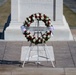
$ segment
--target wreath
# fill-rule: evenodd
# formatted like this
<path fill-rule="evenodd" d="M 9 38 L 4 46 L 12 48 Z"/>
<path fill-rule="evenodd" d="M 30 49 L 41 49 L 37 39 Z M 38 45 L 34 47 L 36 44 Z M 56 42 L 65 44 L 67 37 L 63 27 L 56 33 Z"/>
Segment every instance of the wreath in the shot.
<path fill-rule="evenodd" d="M 26 19 L 23 26 L 22 25 L 23 31 L 24 36 L 25 34 L 26 39 L 32 43 L 37 44 L 46 43 L 46 40 L 47 42 L 49 38 L 50 40 L 51 35 L 51 31 L 50 26 L 51 28 L 50 23 L 51 25 L 51 19 L 50 21 L 49 17 L 44 14 L 38 13 L 34 13 L 36 14 L 33 14 L 27 18 Z M 35 20 L 42 21 L 44 22 L 45 26 L 49 28 L 48 31 L 46 31 L 43 35 L 42 33 L 41 37 L 37 37 L 37 39 L 34 34 L 33 36 L 29 30 L 27 30 L 27 27 L 30 27 L 31 23 L 33 23 Z"/>

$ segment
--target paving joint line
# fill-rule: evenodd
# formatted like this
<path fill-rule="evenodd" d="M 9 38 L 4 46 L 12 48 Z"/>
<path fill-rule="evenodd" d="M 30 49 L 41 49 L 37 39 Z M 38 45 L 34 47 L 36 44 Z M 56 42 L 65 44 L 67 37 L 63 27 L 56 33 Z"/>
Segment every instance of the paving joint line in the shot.
<path fill-rule="evenodd" d="M 3 62 L 3 61 L 5 54 L 7 43 L 6 41 L 5 44 L 6 42 L 3 54 L 2 61 Z M 1 64 L 2 64 L 2 63 L 1 63 Z"/>
<path fill-rule="evenodd" d="M 68 42 L 67 42 L 69 49 L 70 53 L 73 63 L 73 64 L 75 68 L 75 64 L 74 60 L 70 47 Z"/>
<path fill-rule="evenodd" d="M 66 75 L 66 71 L 65 70 L 67 68 L 62 68 L 64 69 L 64 75 Z"/>

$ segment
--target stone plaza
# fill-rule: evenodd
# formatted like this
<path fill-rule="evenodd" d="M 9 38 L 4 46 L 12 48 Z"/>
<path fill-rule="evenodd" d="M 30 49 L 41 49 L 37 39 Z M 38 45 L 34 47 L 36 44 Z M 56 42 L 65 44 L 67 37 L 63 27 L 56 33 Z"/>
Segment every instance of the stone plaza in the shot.
<path fill-rule="evenodd" d="M 0 75 L 76 75 L 76 31 L 74 31 L 72 30 L 73 33 L 72 34 L 71 31 L 65 18 L 63 14 L 63 0 L 44 0 L 44 3 L 43 0 L 31 0 L 31 3 L 30 0 L 11 0 L 11 18 L 10 26 L 8 27 L 7 28 L 5 32 L 5 38 L 4 40 L 0 40 Z M 51 40 L 46 42 L 47 46 L 52 46 L 53 48 L 55 60 L 54 63 L 55 67 L 54 69 L 50 61 L 40 61 L 41 63 L 41 65 L 37 65 L 32 62 L 30 63 L 25 64 L 25 67 L 23 68 L 21 67 L 22 63 L 21 58 L 21 50 L 22 46 L 29 46 L 30 42 L 27 42 L 24 37 L 20 29 L 20 26 L 24 24 L 23 23 L 26 17 L 27 17 L 33 13 L 37 12 L 35 11 L 39 12 L 47 14 L 51 19 L 55 29 L 54 34 L 54 36 L 50 39 Z M 45 7 L 42 6 L 45 5 Z M 27 10 L 27 11 L 24 10 L 28 9 Z M 51 11 L 50 9 L 51 7 Z M 29 12 L 30 11 L 32 12 Z M 73 34 L 73 37 L 72 35 Z"/>
<path fill-rule="evenodd" d="M 30 44 L 26 42 L 21 41 L 23 42 L 18 42 L 0 41 L 0 75 L 28 75 L 26 74 L 31 75 L 31 74 L 33 75 L 37 75 L 35 74 L 40 75 L 47 75 L 45 74 L 50 75 L 50 74 L 53 75 L 76 75 L 76 68 L 75 70 L 76 66 L 76 42 L 74 41 L 64 42 L 66 41 L 62 42 L 57 42 L 59 41 L 55 42 L 56 41 L 52 42 L 47 42 L 47 45 L 49 45 L 53 46 L 54 50 L 55 58 L 55 67 L 57 68 L 53 68 L 51 62 L 50 64 L 50 60 L 48 63 L 45 61 L 41 63 L 45 66 L 38 66 L 32 63 L 26 64 L 25 63 L 25 68 L 21 68 L 20 64 L 21 65 L 20 57 L 21 53 L 21 47 L 23 46 L 27 46 Z"/>

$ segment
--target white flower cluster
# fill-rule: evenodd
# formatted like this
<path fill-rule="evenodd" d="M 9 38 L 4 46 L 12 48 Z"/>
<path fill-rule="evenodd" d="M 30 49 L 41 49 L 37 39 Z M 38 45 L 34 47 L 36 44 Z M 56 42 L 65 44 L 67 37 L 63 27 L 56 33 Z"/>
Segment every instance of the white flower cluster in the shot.
<path fill-rule="evenodd" d="M 43 35 L 44 38 L 46 38 L 46 35 Z"/>
<path fill-rule="evenodd" d="M 33 42 L 37 41 L 35 40 L 37 39 L 33 39 Z"/>

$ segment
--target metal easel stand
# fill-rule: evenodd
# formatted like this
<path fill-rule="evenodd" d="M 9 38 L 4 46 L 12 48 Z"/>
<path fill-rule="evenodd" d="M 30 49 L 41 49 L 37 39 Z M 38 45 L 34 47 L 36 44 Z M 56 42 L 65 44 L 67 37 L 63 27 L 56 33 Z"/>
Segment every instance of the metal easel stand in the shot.
<path fill-rule="evenodd" d="M 36 49 L 37 53 L 37 57 L 36 57 L 37 59 L 38 60 L 33 63 L 36 64 L 38 67 L 38 65 L 42 65 L 43 66 L 40 61 L 39 58 L 45 58 L 48 63 L 49 57 L 48 56 L 47 45 L 45 43 L 43 47 L 45 54 L 45 56 L 39 55 L 39 45 L 35 45 L 37 46 L 37 51 Z M 26 56 L 28 58 L 24 58 L 26 59 L 24 60 L 22 66 L 23 68 L 25 64 L 29 63 L 31 57 L 32 58 L 34 57 L 29 55 L 31 54 L 31 51 L 33 51 L 33 47 L 31 42 Z M 53 62 L 53 61 L 50 60 L 53 67 L 54 69 L 55 67 L 55 66 Z"/>
<path fill-rule="evenodd" d="M 47 46 L 44 42 L 43 50 L 44 48 L 45 56 L 43 56 L 39 55 L 39 45 L 37 43 L 36 47 L 37 45 L 37 61 L 35 63 L 37 66 L 42 64 L 41 63 L 39 60 L 39 58 L 45 58 L 47 61 L 47 63 L 49 58 L 48 57 Z M 29 59 L 32 57 L 30 56 L 32 49 L 33 51 L 33 46 L 31 42 L 26 56 L 28 58 L 24 58 L 26 59 L 24 60 L 22 66 L 23 68 L 25 64 L 30 62 L 29 61 Z M 43 33 L 40 31 L 34 32 L 34 36 L 36 33 L 38 38 L 40 36 L 38 35 Z M 39 20 L 37 20 L 37 27 L 39 27 Z M 52 63 L 54 62 L 50 60 L 52 64 L 53 67 L 55 67 L 54 63 Z"/>

